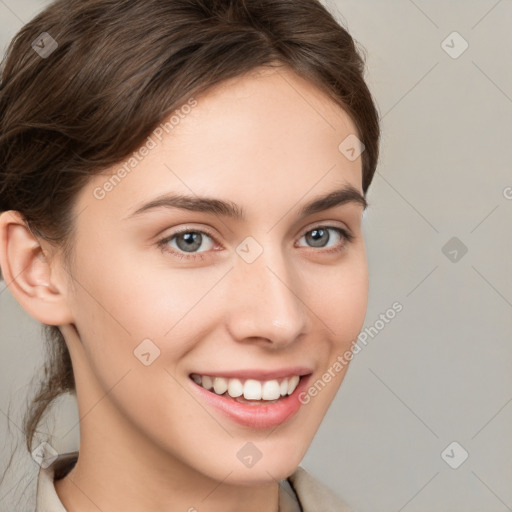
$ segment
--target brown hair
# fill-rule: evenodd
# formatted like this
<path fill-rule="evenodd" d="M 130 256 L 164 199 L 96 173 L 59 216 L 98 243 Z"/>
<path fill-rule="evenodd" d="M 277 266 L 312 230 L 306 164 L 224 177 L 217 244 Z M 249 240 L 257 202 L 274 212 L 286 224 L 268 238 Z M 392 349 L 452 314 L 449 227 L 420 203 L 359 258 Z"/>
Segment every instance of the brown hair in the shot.
<path fill-rule="evenodd" d="M 318 0 L 56 0 L 22 28 L 11 42 L 3 62 L 0 89 L 0 211 L 15 210 L 21 213 L 33 234 L 63 249 L 67 262 L 71 253 L 74 222 L 72 207 L 77 194 L 91 176 L 127 158 L 170 113 L 192 96 L 196 96 L 224 80 L 235 77 L 261 66 L 284 65 L 315 84 L 347 112 L 356 125 L 365 149 L 362 154 L 362 186 L 365 194 L 372 180 L 378 160 L 379 116 L 364 78 L 364 60 L 350 35 Z M 57 326 L 44 326 L 49 352 L 45 367 L 45 377 L 25 416 L 23 424 L 27 447 L 30 452 L 36 427 L 48 406 L 62 393 L 75 390 L 71 361 L 63 337 Z"/>

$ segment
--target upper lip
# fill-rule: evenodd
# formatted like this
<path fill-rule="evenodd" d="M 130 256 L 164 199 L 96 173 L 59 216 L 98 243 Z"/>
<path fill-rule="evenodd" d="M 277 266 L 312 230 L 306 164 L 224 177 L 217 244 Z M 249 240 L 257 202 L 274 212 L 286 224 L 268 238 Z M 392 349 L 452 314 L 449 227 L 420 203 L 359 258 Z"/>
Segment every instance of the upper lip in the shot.
<path fill-rule="evenodd" d="M 252 379 L 264 381 L 294 376 L 294 375 L 301 376 L 308 375 L 312 373 L 311 369 L 307 367 L 290 367 L 288 368 L 284 368 L 272 370 L 266 369 L 255 369 L 235 370 L 227 371 L 217 370 L 211 371 L 209 370 L 205 372 L 198 371 L 191 373 L 205 376 L 211 376 L 227 378 Z"/>

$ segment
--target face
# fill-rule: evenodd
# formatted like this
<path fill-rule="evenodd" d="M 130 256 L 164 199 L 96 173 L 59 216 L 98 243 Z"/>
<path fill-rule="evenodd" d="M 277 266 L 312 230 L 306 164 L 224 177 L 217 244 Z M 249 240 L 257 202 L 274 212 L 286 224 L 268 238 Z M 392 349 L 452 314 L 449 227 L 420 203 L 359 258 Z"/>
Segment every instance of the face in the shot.
<path fill-rule="evenodd" d="M 119 164 L 92 179 L 78 197 L 72 280 L 68 300 L 82 349 L 70 346 L 82 417 L 82 449 L 131 449 L 159 464 L 177 467 L 215 479 L 250 485 L 288 477 L 301 461 L 343 379 L 348 365 L 340 362 L 360 332 L 367 308 L 368 278 L 362 227 L 363 204 L 355 198 L 362 193 L 361 158 L 347 159 L 338 146 L 357 130 L 347 114 L 313 85 L 287 70 L 255 72 L 224 83 L 180 108 L 165 130 L 160 127 L 132 161 Z M 307 205 L 342 188 L 341 200 L 318 209 L 303 211 Z M 151 206 L 135 213 L 148 203 L 167 195 L 187 195 L 191 200 Z M 225 393 L 248 397 L 241 403 Z M 215 198 L 218 203 L 199 202 L 200 198 Z M 102 406 L 90 409 L 100 397 Z"/>

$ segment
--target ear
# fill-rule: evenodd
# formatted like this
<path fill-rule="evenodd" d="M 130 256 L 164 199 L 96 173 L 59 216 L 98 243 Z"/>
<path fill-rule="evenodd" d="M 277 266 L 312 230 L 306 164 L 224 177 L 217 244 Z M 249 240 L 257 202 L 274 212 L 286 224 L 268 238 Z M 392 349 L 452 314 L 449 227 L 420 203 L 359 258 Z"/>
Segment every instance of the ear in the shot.
<path fill-rule="evenodd" d="M 56 260 L 50 265 L 49 256 L 50 252 L 49 247 L 43 252 L 43 247 L 30 230 L 20 213 L 14 210 L 10 210 L 0 213 L 0 267 L 7 286 L 18 303 L 33 317 L 42 323 L 50 325 L 60 325 L 74 322 L 72 314 L 67 301 L 67 280 L 63 278 L 66 270 L 56 266 L 61 264 Z"/>

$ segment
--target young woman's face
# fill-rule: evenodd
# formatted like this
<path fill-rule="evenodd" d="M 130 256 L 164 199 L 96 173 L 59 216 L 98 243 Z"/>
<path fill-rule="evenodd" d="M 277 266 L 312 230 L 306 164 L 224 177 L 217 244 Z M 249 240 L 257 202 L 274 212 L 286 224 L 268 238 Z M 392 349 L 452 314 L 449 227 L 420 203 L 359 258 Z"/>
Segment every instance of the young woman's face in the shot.
<path fill-rule="evenodd" d="M 164 129 L 160 128 L 122 171 L 124 162 L 91 180 L 78 197 L 72 285 L 69 289 L 69 304 L 81 344 L 70 344 L 81 416 L 81 450 L 146 461 L 154 467 L 173 468 L 232 483 L 253 484 L 282 479 L 292 473 L 303 457 L 346 373 L 346 355 L 364 323 L 369 283 L 361 221 L 363 212 L 361 158 L 349 149 L 357 130 L 348 115 L 310 83 L 283 69 L 236 78 L 185 104 Z M 307 204 L 344 188 L 340 202 L 302 212 Z M 253 403 L 245 404 L 202 388 L 192 377 L 207 387 L 210 376 L 219 393 L 245 394 Z M 168 195 L 189 197 L 176 203 L 143 209 L 144 205 Z M 285 393 L 276 403 L 256 399 L 261 388 L 268 399 Z M 293 386 L 300 375 L 299 385 L 289 397 L 287 385 Z"/>

